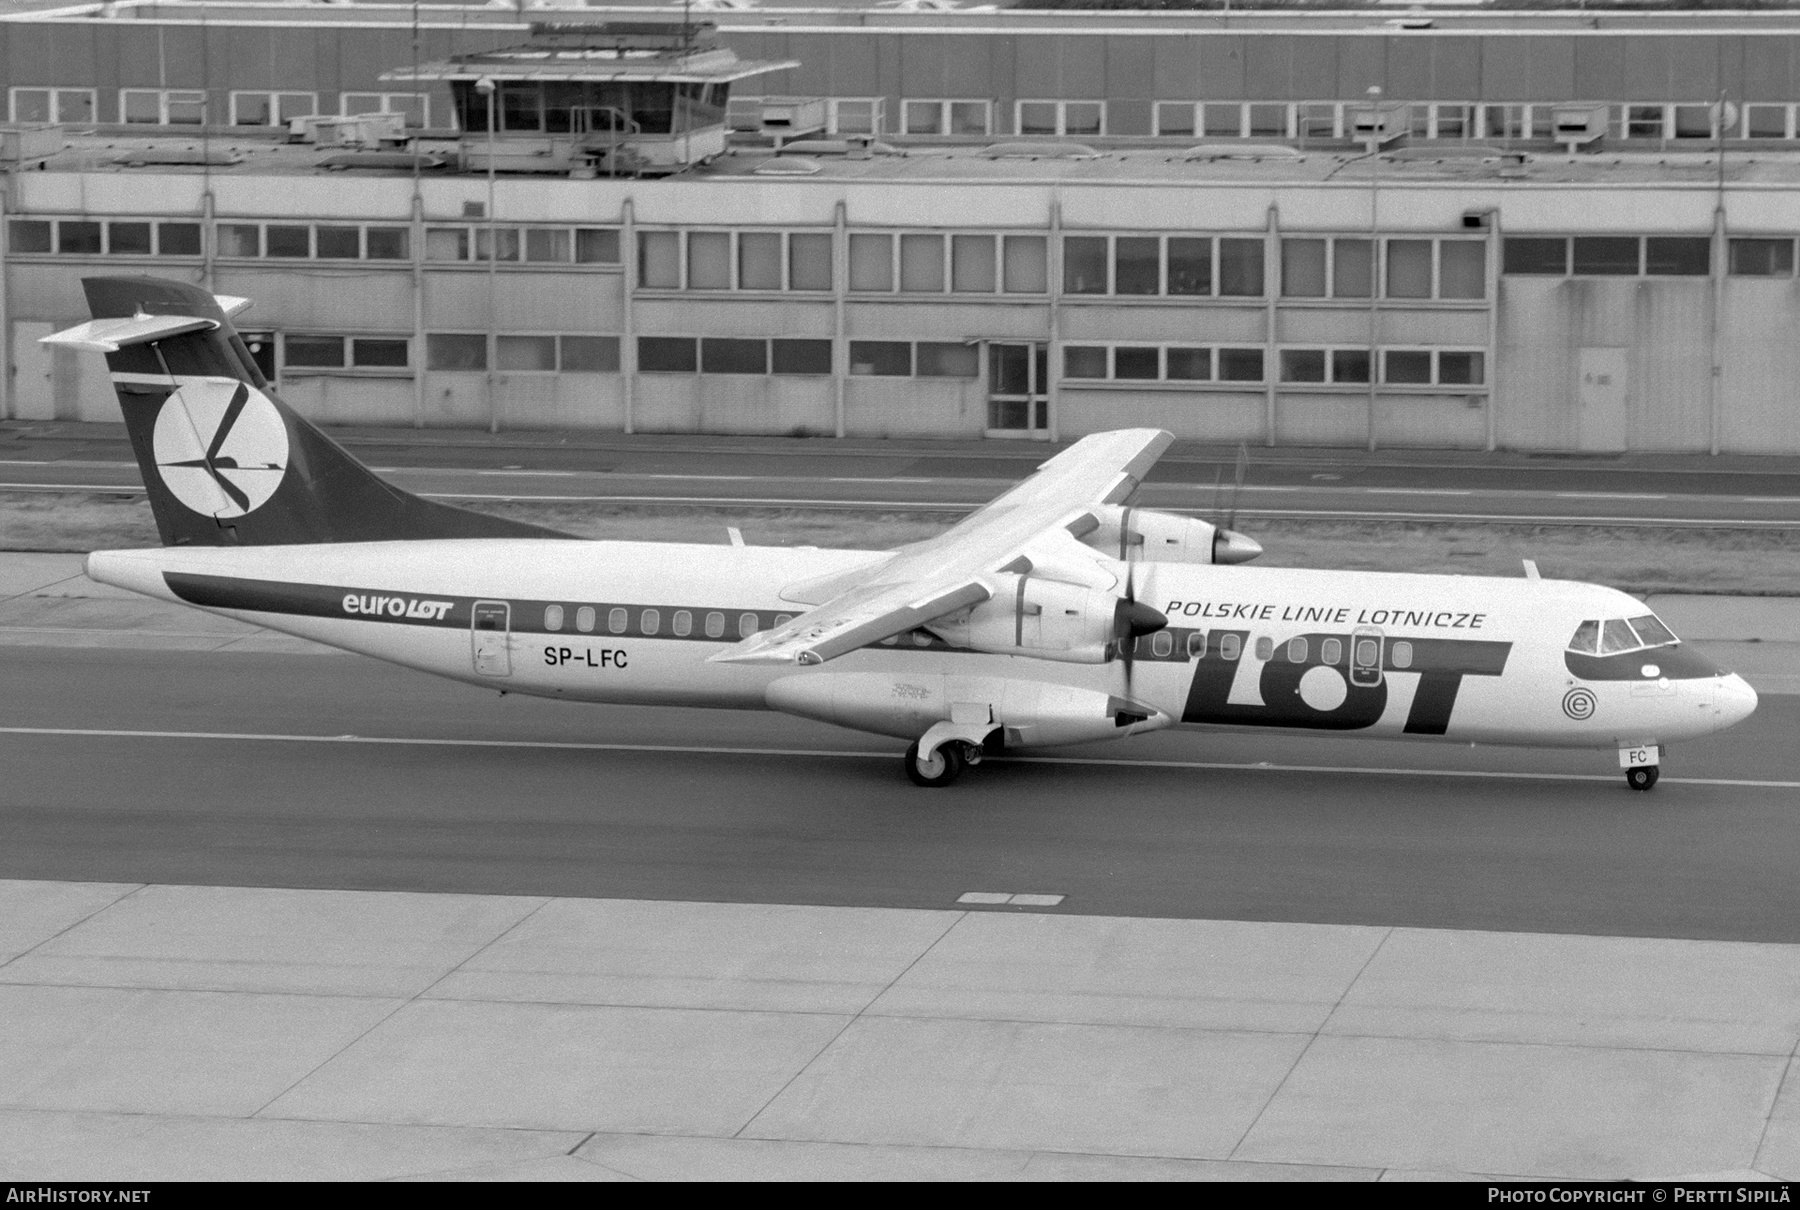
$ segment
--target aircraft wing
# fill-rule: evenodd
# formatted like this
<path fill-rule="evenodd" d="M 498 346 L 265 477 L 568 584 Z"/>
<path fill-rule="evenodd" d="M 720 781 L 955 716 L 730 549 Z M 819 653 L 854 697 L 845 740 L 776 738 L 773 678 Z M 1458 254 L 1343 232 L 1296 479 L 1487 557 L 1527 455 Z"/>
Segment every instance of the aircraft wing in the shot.
<path fill-rule="evenodd" d="M 817 664 L 992 597 L 999 573 L 1029 569 L 1025 547 L 1047 531 L 1072 522 L 1093 506 L 1123 502 L 1135 491 L 1147 471 L 1173 441 L 1171 433 L 1153 429 L 1131 429 L 1091 435 L 1043 464 L 1036 473 L 938 537 L 899 548 L 889 560 L 870 568 L 868 578 L 854 582 L 813 609 L 776 628 L 756 634 L 711 658 L 715 662 L 769 664 Z"/>

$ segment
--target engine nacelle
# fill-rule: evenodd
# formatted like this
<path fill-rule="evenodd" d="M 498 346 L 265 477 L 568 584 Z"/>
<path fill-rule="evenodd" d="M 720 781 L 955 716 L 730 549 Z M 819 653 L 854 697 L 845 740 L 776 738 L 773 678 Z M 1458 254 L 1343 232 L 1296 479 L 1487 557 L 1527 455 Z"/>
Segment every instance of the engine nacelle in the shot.
<path fill-rule="evenodd" d="M 1113 643 L 1121 634 L 1119 616 L 1122 600 L 1111 592 L 1024 575 L 1005 574 L 999 577 L 999 591 L 987 602 L 924 624 L 925 628 L 952 645 L 995 654 L 1025 655 L 1062 662 L 1099 664 L 1110 658 Z"/>
<path fill-rule="evenodd" d="M 1011 678 L 972 677 L 930 673 L 862 673 L 810 672 L 772 681 L 764 693 L 770 708 L 855 729 L 915 740 L 937 723 L 953 720 L 968 727 L 967 734 L 999 742 L 1006 748 L 1059 745 L 1114 738 L 1171 725 L 1170 716 L 1100 691 Z"/>
<path fill-rule="evenodd" d="M 1263 552 L 1260 544 L 1246 536 L 1199 519 L 1111 504 L 1090 510 L 1100 524 L 1079 538 L 1084 544 L 1120 560 L 1175 563 L 1230 564 L 1246 562 Z"/>

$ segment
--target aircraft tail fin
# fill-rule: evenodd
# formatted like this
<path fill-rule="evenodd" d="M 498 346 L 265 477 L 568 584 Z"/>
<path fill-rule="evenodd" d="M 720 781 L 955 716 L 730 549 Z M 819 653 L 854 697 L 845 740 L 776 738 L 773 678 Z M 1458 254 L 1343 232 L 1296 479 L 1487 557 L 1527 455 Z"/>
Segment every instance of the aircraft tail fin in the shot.
<path fill-rule="evenodd" d="M 267 545 L 440 538 L 568 537 L 555 531 L 423 500 L 388 484 L 277 397 L 231 324 L 231 317 L 249 305 L 244 299 L 216 297 L 191 284 L 144 276 L 83 279 L 92 321 L 45 338 L 44 343 L 104 352 L 164 545 Z"/>

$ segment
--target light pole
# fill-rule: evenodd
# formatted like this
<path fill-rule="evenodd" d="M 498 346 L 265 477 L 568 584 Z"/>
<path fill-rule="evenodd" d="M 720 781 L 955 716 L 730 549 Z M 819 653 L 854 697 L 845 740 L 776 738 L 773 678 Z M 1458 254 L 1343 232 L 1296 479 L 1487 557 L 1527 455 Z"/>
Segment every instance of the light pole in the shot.
<path fill-rule="evenodd" d="M 495 220 L 495 171 L 496 83 L 491 77 L 483 76 L 476 81 L 475 89 L 486 98 L 487 193 L 485 210 L 487 243 L 488 301 L 487 307 L 489 314 L 487 347 L 484 356 L 486 400 L 490 416 L 490 432 L 498 434 L 499 423 L 494 364 L 497 355 L 496 322 L 496 298 L 498 252 Z"/>
<path fill-rule="evenodd" d="M 1368 321 L 1368 359 L 1367 446 L 1372 453 L 1377 447 L 1377 406 L 1380 359 L 1377 342 L 1379 331 L 1378 303 L 1381 284 L 1381 262 L 1378 217 L 1380 150 L 1385 120 L 1379 107 L 1383 91 L 1380 85 L 1371 85 L 1367 90 L 1371 108 L 1370 129 L 1370 155 L 1372 166 L 1369 219 L 1370 269 Z"/>

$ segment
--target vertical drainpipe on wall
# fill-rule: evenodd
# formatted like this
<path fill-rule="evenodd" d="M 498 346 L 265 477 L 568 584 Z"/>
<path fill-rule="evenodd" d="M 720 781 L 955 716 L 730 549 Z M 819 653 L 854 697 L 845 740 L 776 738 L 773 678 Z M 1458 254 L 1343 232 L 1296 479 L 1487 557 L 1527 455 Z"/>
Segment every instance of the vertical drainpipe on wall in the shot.
<path fill-rule="evenodd" d="M 1264 350 L 1265 412 L 1265 446 L 1274 447 L 1276 442 L 1278 300 L 1280 287 L 1280 260 L 1281 232 L 1278 206 L 1272 202 L 1267 211 L 1265 246 L 1265 327 Z"/>
<path fill-rule="evenodd" d="M 14 377 L 13 352 L 13 335 L 10 322 L 9 298 L 10 292 L 10 216 L 13 211 L 13 196 L 16 180 L 13 167 L 9 164 L 0 170 L 0 420 L 11 419 L 12 382 Z"/>
<path fill-rule="evenodd" d="M 1484 271 L 1488 305 L 1486 386 L 1485 449 L 1491 453 L 1497 449 L 1498 404 L 1500 379 L 1498 351 L 1499 345 L 1500 302 L 1499 295 L 1500 276 L 1501 220 L 1499 206 L 1488 211 L 1489 219 Z"/>
<path fill-rule="evenodd" d="M 1061 332 L 1063 275 L 1062 270 L 1062 211 L 1059 193 L 1053 190 L 1049 211 L 1049 235 L 1046 260 L 1047 283 L 1049 302 L 1049 332 L 1046 365 L 1047 378 L 1046 391 L 1047 427 L 1049 440 L 1054 443 L 1060 439 L 1060 388 L 1062 361 Z M 1002 244 L 1002 273 L 1004 273 L 1004 248 Z M 985 380 L 982 385 L 984 395 L 988 386 Z"/>
<path fill-rule="evenodd" d="M 425 329 L 424 269 L 425 235 L 423 198 L 416 172 L 410 206 L 410 235 L 412 306 L 412 345 L 414 352 L 414 384 L 413 393 L 414 427 L 422 429 L 425 425 L 428 362 Z"/>
<path fill-rule="evenodd" d="M 1721 185 L 1714 211 L 1711 254 L 1711 303 L 1709 321 L 1709 453 L 1715 456 L 1721 452 L 1723 415 L 1722 366 L 1720 351 L 1721 318 L 1724 296 L 1726 257 L 1728 252 L 1727 227 L 1723 188 L 1723 175 L 1721 170 Z"/>
<path fill-rule="evenodd" d="M 637 250 L 634 201 L 628 196 L 622 202 L 621 259 L 622 311 L 620 361 L 624 434 L 634 433 L 634 408 L 637 379 L 637 350 L 635 336 L 635 315 L 634 304 L 636 285 Z"/>
<path fill-rule="evenodd" d="M 834 225 L 833 289 L 834 293 L 834 329 L 832 357 L 834 392 L 834 422 L 835 436 L 840 439 L 846 437 L 846 373 L 848 366 L 846 342 L 846 295 L 848 282 L 847 206 L 841 197 L 835 204 Z"/>
<path fill-rule="evenodd" d="M 210 293 L 216 293 L 215 273 L 217 252 L 216 212 L 215 197 L 209 186 L 202 193 L 202 217 L 203 286 Z"/>

